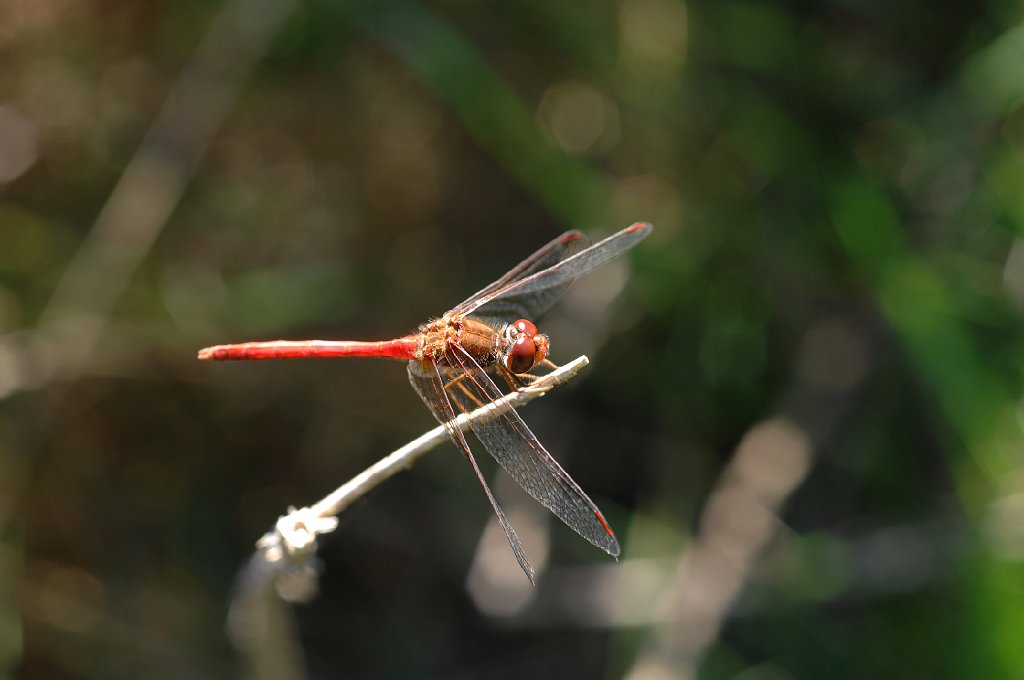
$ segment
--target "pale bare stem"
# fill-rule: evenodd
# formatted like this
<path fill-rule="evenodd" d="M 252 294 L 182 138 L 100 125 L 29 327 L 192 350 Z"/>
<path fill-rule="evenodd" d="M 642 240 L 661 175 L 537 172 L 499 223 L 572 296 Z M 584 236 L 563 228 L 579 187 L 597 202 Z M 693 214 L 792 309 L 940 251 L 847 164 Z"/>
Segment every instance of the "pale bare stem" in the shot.
<path fill-rule="evenodd" d="M 279 518 L 272 530 L 259 539 L 256 552 L 238 578 L 238 589 L 232 603 L 229 623 L 237 645 L 250 645 L 252 634 L 244 628 L 252 623 L 248 604 L 272 587 L 279 597 L 289 601 L 302 601 L 312 596 L 316 589 L 316 572 L 313 562 L 315 556 L 317 536 L 333 531 L 337 525 L 336 516 L 356 500 L 398 472 L 407 468 L 432 449 L 450 439 L 445 426 L 438 426 L 377 462 L 311 506 L 296 509 L 290 508 L 288 514 Z M 516 408 L 544 395 L 546 391 L 564 384 L 577 375 L 589 362 L 586 356 L 582 356 L 544 376 L 542 390 L 536 386 L 507 394 L 499 401 L 458 417 L 455 424 L 464 431 L 474 422 L 485 422 L 498 417 L 500 407 L 506 405 Z"/>
<path fill-rule="evenodd" d="M 444 426 L 438 426 L 377 462 L 309 507 L 290 510 L 288 515 L 279 518 L 274 530 L 260 539 L 257 546 L 266 553 L 269 561 L 303 556 L 315 550 L 315 536 L 334 530 L 336 523 L 335 516 L 359 498 L 398 472 L 409 467 L 430 450 L 450 439 Z M 455 424 L 465 432 L 471 422 L 486 422 L 498 416 L 500 407 L 506 405 L 516 408 L 546 394 L 545 390 L 531 388 L 507 394 L 499 401 L 458 417 Z M 549 390 L 566 383 L 577 375 L 589 362 L 586 356 L 582 356 L 545 376 L 544 387 Z"/>

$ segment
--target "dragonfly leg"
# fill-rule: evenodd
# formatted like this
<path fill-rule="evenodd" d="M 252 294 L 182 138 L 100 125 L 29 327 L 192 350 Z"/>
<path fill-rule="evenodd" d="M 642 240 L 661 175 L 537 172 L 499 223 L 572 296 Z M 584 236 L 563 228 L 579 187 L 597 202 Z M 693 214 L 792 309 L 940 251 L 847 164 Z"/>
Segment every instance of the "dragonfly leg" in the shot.
<path fill-rule="evenodd" d="M 547 390 L 554 386 L 554 381 L 549 379 L 549 374 L 541 376 L 537 376 L 527 373 L 517 374 L 503 368 L 499 368 L 499 372 L 513 390 L 523 392 L 542 392 Z M 558 366 L 546 360 L 542 363 L 548 364 L 554 368 L 558 368 Z"/>
<path fill-rule="evenodd" d="M 452 379 L 444 385 L 444 390 L 449 393 L 454 388 L 456 388 L 478 408 L 482 408 L 484 405 L 466 386 L 462 381 L 469 375 L 465 373 Z M 455 403 L 464 403 L 457 399 Z"/>

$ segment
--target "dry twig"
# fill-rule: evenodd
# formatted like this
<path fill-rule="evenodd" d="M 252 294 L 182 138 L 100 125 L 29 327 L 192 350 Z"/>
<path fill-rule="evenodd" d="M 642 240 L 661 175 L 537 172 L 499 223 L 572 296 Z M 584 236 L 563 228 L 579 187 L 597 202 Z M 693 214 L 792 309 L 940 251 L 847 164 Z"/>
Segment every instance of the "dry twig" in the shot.
<path fill-rule="evenodd" d="M 317 573 L 314 562 L 317 536 L 333 531 L 337 526 L 336 516 L 356 500 L 398 472 L 409 467 L 429 451 L 450 438 L 444 426 L 438 426 L 375 463 L 311 506 L 291 509 L 275 523 L 274 528 L 259 539 L 256 552 L 242 570 L 237 582 L 237 589 L 230 608 L 228 626 L 236 647 L 258 668 L 264 655 L 275 655 L 278 663 L 282 657 L 294 657 L 296 652 L 288 634 L 290 615 L 281 600 L 293 602 L 306 600 L 316 592 Z M 585 355 L 545 375 L 544 389 L 528 389 L 507 394 L 499 401 L 458 417 L 455 424 L 465 432 L 471 422 L 491 420 L 498 416 L 498 406 L 520 407 L 572 379 L 590 362 Z"/>

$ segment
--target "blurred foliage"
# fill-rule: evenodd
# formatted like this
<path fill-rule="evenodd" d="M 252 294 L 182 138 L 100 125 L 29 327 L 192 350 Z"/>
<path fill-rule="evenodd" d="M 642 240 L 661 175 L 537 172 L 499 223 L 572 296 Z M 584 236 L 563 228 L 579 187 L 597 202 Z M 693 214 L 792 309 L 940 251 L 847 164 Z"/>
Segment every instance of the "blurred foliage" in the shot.
<path fill-rule="evenodd" d="M 234 577 L 258 538 L 289 504 L 305 505 L 433 424 L 397 366 L 371 361 L 204 366 L 193 359 L 203 345 L 268 337 L 393 337 L 450 307 L 567 227 L 602 235 L 642 219 L 655 223 L 654 235 L 628 256 L 579 282 L 544 322 L 559 361 L 587 352 L 594 363 L 574 384 L 523 410 L 526 420 L 607 514 L 624 542 L 624 562 L 613 566 L 562 526 L 551 526 L 549 568 L 527 609 L 507 618 L 482 612 L 465 586 L 480 532 L 491 517 L 474 479 L 449 446 L 342 515 L 340 531 L 324 543 L 322 593 L 295 613 L 309 677 L 1024 677 L 1024 468 L 1021 397 L 1024 380 L 1024 18 L 1017 3 L 786 3 L 755 1 L 420 2 L 415 0 L 170 2 L 5 0 L 0 7 L 0 675 L 30 678 L 227 677 L 243 671 L 223 629 Z M 117 184 L 136 170 L 144 181 L 125 193 L 123 233 L 108 227 Z M 619 573 L 616 592 L 594 592 L 582 574 Z M 266 53 L 251 37 L 262 20 L 270 28 Z M 605 618 L 581 616 L 611 598 L 618 603 Z M 197 98 L 166 114 L 190 82 Z M 152 239 L 135 229 L 151 216 Z"/>

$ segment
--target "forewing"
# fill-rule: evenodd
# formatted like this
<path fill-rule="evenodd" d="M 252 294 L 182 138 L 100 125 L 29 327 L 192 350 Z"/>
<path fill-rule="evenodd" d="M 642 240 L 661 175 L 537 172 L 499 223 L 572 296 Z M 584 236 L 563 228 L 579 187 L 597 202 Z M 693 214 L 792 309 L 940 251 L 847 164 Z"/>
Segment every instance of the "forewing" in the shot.
<path fill-rule="evenodd" d="M 589 246 L 590 240 L 579 231 L 573 230 L 564 233 L 541 248 L 497 280 L 476 293 L 448 313 L 469 313 L 463 310 L 477 307 L 477 301 L 485 298 L 493 300 L 487 307 L 486 315 L 499 318 L 506 322 L 520 318 L 532 318 L 537 312 L 523 301 L 507 299 L 498 293 L 511 284 L 545 270 Z M 560 290 L 550 292 L 551 299 L 543 309 L 548 309 L 571 281 L 566 281 Z"/>
<path fill-rule="evenodd" d="M 487 422 L 477 421 L 471 423 L 471 429 L 488 451 L 523 489 L 562 520 L 568 526 L 592 543 L 614 556 L 619 555 L 619 545 L 600 510 L 546 450 L 514 409 L 505 404 L 496 407 L 500 410 L 498 417 Z M 447 391 L 460 410 L 469 412 L 483 404 L 496 402 L 503 396 L 494 383 L 470 355 L 456 347 L 458 361 L 466 370 L 464 379 Z"/>
<path fill-rule="evenodd" d="M 650 233 L 651 225 L 644 223 L 637 223 L 583 250 L 573 253 L 563 253 L 563 257 L 545 268 L 533 267 L 531 271 L 513 279 L 502 286 L 490 286 L 455 309 L 460 313 L 491 317 L 500 317 L 510 320 L 517 318 L 534 319 L 550 308 L 565 289 L 576 278 L 602 265 L 636 245 Z M 506 316 L 510 311 L 514 316 Z"/>
<path fill-rule="evenodd" d="M 444 389 L 444 380 L 435 364 L 430 363 L 425 370 L 418 361 L 411 361 L 407 367 L 411 384 L 437 420 L 444 425 L 454 443 L 464 454 L 471 465 L 506 535 L 517 561 L 531 582 L 534 583 L 534 571 L 528 559 L 524 548 L 493 494 L 480 470 L 462 431 L 455 424 L 456 415 Z"/>

